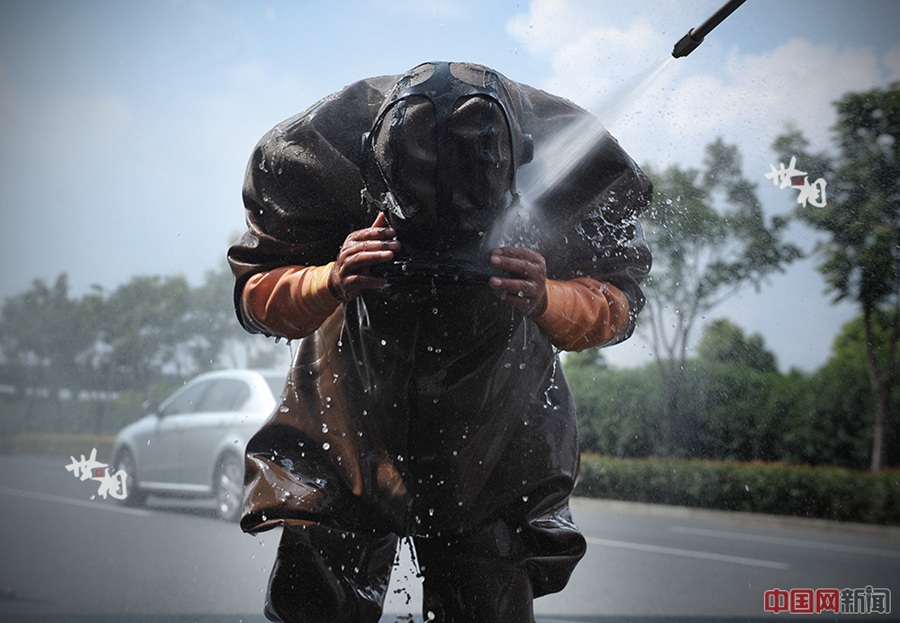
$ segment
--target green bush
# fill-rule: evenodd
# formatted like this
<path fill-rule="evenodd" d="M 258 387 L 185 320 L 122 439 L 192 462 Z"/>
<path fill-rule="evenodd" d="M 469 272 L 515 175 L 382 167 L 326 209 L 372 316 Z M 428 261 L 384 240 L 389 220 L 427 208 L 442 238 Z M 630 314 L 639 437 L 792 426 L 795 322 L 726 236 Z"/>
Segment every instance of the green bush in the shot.
<path fill-rule="evenodd" d="M 24 433 L 11 437 L 0 438 L 0 453 L 6 454 L 36 456 L 53 457 L 58 459 L 88 455 L 92 449 L 96 449 L 98 461 L 110 461 L 115 438 L 110 435 L 35 433 Z"/>
<path fill-rule="evenodd" d="M 777 463 L 751 463 L 666 459 L 623 459 L 586 454 L 583 458 L 575 493 L 582 496 L 702 508 L 819 518 L 842 521 L 900 525 L 900 470 L 891 470 L 874 473 L 831 467 L 800 466 Z"/>
<path fill-rule="evenodd" d="M 124 390 L 111 399 L 94 398 L 55 400 L 38 396 L 7 397 L 0 399 L 0 437 L 12 437 L 18 435 L 36 433 L 114 435 L 124 426 L 140 418 L 143 414 L 143 402 L 148 399 L 158 403 L 175 388 L 171 385 L 155 385 L 145 391 Z"/>

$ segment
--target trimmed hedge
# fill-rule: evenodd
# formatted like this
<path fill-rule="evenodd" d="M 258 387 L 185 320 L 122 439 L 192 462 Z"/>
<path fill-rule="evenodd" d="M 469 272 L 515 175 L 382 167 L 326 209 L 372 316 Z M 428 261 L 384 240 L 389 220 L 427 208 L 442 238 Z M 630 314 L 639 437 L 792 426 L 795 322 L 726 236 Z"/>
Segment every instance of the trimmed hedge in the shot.
<path fill-rule="evenodd" d="M 900 525 L 900 470 L 888 470 L 877 473 L 864 472 L 832 467 L 817 467 L 755 462 L 751 463 L 670 459 L 623 459 L 583 454 L 575 494 L 580 496 L 711 509 L 808 517 L 851 522 Z"/>
<path fill-rule="evenodd" d="M 8 437 L 0 437 L 0 454 L 24 455 L 65 458 L 71 456 L 89 455 L 91 449 L 96 448 L 98 460 L 105 461 L 110 460 L 115 437 L 107 435 L 30 433 Z"/>

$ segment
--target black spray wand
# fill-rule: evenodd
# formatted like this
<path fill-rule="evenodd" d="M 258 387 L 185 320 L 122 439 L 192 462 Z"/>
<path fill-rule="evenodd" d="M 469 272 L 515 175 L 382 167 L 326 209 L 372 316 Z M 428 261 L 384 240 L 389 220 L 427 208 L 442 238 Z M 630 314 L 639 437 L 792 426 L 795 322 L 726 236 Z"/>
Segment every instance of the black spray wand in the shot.
<path fill-rule="evenodd" d="M 695 50 L 703 41 L 706 36 L 742 4 L 746 0 L 731 0 L 720 7 L 715 13 L 699 26 L 691 30 L 676 43 L 672 52 L 672 56 L 676 58 L 685 57 Z"/>

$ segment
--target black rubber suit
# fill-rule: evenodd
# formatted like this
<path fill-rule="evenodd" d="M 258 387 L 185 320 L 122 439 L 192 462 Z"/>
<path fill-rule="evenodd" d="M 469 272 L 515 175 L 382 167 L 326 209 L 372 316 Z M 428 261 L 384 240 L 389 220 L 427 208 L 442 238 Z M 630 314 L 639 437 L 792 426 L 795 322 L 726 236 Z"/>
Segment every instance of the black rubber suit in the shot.
<path fill-rule="evenodd" d="M 228 252 L 236 278 L 236 304 L 241 322 L 251 332 L 268 333 L 241 308 L 242 286 L 256 273 L 290 265 L 323 265 L 333 260 L 347 233 L 369 225 L 379 209 L 386 211 L 411 261 L 394 263 L 391 284 L 346 303 L 314 333 L 300 341 L 280 406 L 247 446 L 243 530 L 253 533 L 284 526 L 265 611 L 272 620 L 323 622 L 378 621 L 399 536 L 412 536 L 424 581 L 426 621 L 533 622 L 532 598 L 562 589 L 587 547 L 571 518 L 567 503 L 577 471 L 577 439 L 573 401 L 554 347 L 536 325 L 479 285 L 479 269 L 488 237 L 529 246 L 546 257 L 548 278 L 564 280 L 586 275 L 614 284 L 628 296 L 633 321 L 644 302 L 638 284 L 649 269 L 651 258 L 636 218 L 652 196 L 649 181 L 609 135 L 597 143 L 566 178 L 524 206 L 516 193 L 536 168 L 551 135 L 590 116 L 572 104 L 476 65 L 428 63 L 405 74 L 358 81 L 272 129 L 259 143 L 246 172 L 244 195 L 249 231 Z M 413 131 L 404 133 L 404 107 L 412 101 L 429 101 L 436 129 L 426 145 L 440 146 L 436 179 L 410 180 L 417 172 L 403 169 L 404 150 L 421 148 Z M 471 160 L 446 130 L 460 101 L 480 97 L 501 118 L 486 116 L 476 134 L 487 150 L 499 141 L 501 158 L 490 166 Z M 482 211 L 474 215 L 454 212 L 455 199 L 472 190 L 485 198 Z M 428 185 L 433 201 L 415 201 L 416 183 Z M 499 233 L 491 228 L 512 213 L 511 225 Z"/>

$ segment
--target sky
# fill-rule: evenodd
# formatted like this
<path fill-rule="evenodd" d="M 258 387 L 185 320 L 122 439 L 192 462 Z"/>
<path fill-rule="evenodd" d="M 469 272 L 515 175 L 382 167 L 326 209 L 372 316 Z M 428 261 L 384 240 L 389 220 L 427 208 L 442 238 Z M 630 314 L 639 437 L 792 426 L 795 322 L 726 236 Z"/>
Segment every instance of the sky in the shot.
<path fill-rule="evenodd" d="M 0 0 L 0 233 L 0 301 L 27 290 L 37 278 L 49 283 L 65 272 L 75 297 L 97 286 L 109 291 L 138 275 L 183 275 L 198 285 L 207 271 L 223 269 L 227 247 L 244 231 L 241 183 L 251 149 L 266 130 L 357 79 L 401 72 L 428 60 L 471 61 L 491 66 L 508 77 L 566 97 L 596 113 L 634 159 L 653 168 L 700 166 L 705 146 L 718 136 L 740 148 L 746 177 L 755 182 L 768 215 L 789 214 L 795 205 L 796 191 L 778 188 L 764 176 L 778 160 L 770 144 L 791 123 L 804 132 L 814 150 L 830 150 L 835 101 L 847 92 L 883 87 L 900 79 L 900 0 L 748 0 L 686 58 L 668 60 L 674 43 L 719 8 L 720 0 L 522 0 L 387 0 L 264 2 L 213 0 L 99 1 Z M 748 334 L 759 333 L 782 367 L 814 371 L 827 360 L 834 337 L 857 310 L 849 304 L 833 305 L 813 258 L 796 263 L 755 292 L 751 287 L 712 312 L 707 320 L 727 316 Z M 649 335 L 639 334 L 604 353 L 613 366 L 643 365 L 653 354 Z M 798 225 L 791 229 L 792 241 L 808 251 L 822 235 Z"/>

